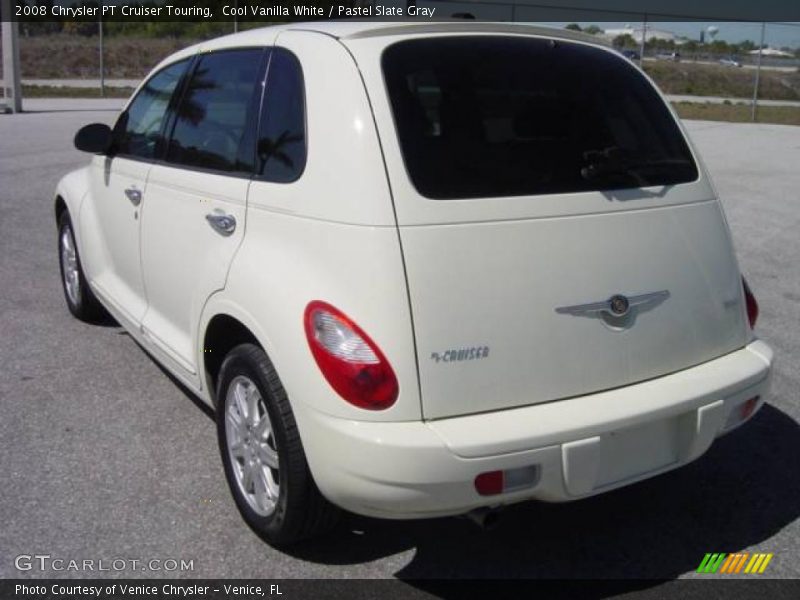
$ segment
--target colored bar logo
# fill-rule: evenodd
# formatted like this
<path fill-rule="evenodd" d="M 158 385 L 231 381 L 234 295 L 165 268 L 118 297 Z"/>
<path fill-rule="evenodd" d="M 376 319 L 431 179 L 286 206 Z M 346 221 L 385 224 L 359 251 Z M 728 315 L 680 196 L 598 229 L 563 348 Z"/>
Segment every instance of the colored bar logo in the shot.
<path fill-rule="evenodd" d="M 730 554 L 720 553 L 706 553 L 696 572 L 699 573 L 712 574 L 716 573 L 725 574 L 762 574 L 773 557 L 773 553 L 749 553 L 748 552 Z"/>

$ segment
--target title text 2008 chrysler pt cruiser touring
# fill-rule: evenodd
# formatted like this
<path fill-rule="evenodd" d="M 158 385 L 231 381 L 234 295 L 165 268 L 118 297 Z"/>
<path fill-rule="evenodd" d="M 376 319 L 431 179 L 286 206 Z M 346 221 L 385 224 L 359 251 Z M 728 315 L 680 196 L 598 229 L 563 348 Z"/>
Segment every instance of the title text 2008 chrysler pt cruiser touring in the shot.
<path fill-rule="evenodd" d="M 76 317 L 91 321 L 104 307 L 168 370 L 217 411 L 221 456 L 233 496 L 245 519 L 273 543 L 286 543 L 318 533 L 334 524 L 339 507 L 361 514 L 398 519 L 461 514 L 530 499 L 567 501 L 610 490 L 681 466 L 703 454 L 716 438 L 748 420 L 765 400 L 773 353 L 752 331 L 759 309 L 738 268 L 725 218 L 710 179 L 679 123 L 651 81 L 622 56 L 578 34 L 519 25 L 465 23 L 397 24 L 363 22 L 285 25 L 236 34 L 182 50 L 155 67 L 112 127 L 91 124 L 76 134 L 76 147 L 96 154 L 89 165 L 62 178 L 56 193 L 60 261 L 67 304 Z"/>

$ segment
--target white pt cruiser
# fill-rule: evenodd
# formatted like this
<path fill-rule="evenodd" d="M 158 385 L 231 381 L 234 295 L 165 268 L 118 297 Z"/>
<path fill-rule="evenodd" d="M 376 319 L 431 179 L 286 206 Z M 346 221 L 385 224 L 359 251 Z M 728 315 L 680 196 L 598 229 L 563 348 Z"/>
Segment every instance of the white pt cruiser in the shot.
<path fill-rule="evenodd" d="M 506 504 L 532 499 L 554 502 L 583 498 L 674 469 L 702 455 L 716 438 L 748 420 L 765 400 L 774 354 L 752 331 L 759 309 L 739 270 L 722 209 L 708 174 L 669 106 L 649 79 L 624 57 L 578 34 L 529 26 L 473 23 L 405 24 L 356 22 L 283 25 L 240 33 L 185 49 L 164 60 L 141 85 L 113 126 L 89 125 L 76 134 L 76 147 L 95 154 L 88 166 L 64 176 L 54 194 L 65 299 L 74 316 L 91 321 L 106 309 L 164 367 L 216 410 L 221 456 L 233 496 L 246 521 L 274 544 L 293 542 L 333 526 L 340 507 L 363 515 L 401 519 L 472 513 L 479 518 Z"/>

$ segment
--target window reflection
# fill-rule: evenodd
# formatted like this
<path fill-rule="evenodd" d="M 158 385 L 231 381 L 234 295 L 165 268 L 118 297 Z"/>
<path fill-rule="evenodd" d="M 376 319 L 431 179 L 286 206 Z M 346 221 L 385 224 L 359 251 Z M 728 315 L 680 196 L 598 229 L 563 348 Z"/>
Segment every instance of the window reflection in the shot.
<path fill-rule="evenodd" d="M 115 147 L 118 154 L 148 159 L 154 157 L 158 146 L 162 140 L 161 134 L 164 117 L 173 93 L 188 64 L 188 60 L 184 60 L 167 67 L 147 81 L 126 110 L 120 117 L 114 128 Z"/>
<path fill-rule="evenodd" d="M 297 180 L 305 167 L 306 159 L 305 105 L 302 71 L 298 60 L 293 54 L 283 49 L 277 48 L 272 53 L 268 71 L 266 93 L 262 115 L 261 128 L 257 145 L 257 171 L 263 179 L 276 182 L 289 182 Z"/>
<path fill-rule="evenodd" d="M 222 171 L 250 171 L 252 161 L 242 144 L 247 126 L 253 123 L 254 102 L 263 53 L 261 49 L 225 51 L 203 56 L 187 85 L 176 112 L 176 120 L 166 156 L 167 162 Z"/>

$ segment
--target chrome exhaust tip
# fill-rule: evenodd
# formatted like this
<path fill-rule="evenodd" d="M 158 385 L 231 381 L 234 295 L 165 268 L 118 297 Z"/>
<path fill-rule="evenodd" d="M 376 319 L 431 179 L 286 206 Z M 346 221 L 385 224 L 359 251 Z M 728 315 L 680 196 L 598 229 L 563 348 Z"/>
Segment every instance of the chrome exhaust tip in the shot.
<path fill-rule="evenodd" d="M 483 507 L 475 509 L 463 515 L 485 531 L 493 530 L 497 525 L 499 523 L 501 510 L 496 508 Z"/>

